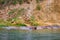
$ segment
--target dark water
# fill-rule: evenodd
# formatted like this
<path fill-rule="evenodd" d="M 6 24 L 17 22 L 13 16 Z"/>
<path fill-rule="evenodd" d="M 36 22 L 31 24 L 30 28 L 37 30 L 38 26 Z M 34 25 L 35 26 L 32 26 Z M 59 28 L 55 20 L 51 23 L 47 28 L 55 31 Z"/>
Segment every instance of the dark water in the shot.
<path fill-rule="evenodd" d="M 14 30 L 0 30 L 0 40 L 60 40 L 60 33 L 40 33 L 32 31 L 33 30 L 26 31 Z"/>

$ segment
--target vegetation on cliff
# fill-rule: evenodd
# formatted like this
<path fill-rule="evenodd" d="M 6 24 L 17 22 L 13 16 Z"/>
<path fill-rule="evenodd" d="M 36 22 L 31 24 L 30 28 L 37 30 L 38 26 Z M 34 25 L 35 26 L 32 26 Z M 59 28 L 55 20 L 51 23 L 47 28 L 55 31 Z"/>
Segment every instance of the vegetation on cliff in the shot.
<path fill-rule="evenodd" d="M 55 0 L 56 1 L 52 0 L 0 0 L 0 26 L 39 26 L 52 25 L 60 25 L 60 11 L 59 13 L 60 9 L 59 11 L 60 5 L 57 4 L 60 4 L 59 2 Z M 51 1 L 51 2 L 50 3 L 50 1 Z"/>

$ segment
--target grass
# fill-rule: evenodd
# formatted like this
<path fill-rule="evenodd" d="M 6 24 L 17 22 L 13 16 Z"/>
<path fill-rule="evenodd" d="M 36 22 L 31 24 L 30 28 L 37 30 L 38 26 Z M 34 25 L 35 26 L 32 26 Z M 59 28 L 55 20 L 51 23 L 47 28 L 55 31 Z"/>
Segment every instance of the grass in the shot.
<path fill-rule="evenodd" d="M 10 21 L 13 19 L 19 18 L 18 17 L 23 15 L 25 9 L 23 8 L 19 9 L 21 8 L 17 9 L 14 9 L 9 12 L 8 11 L 9 18 L 12 14 L 13 16 L 13 17 L 7 20 L 11 20 Z"/>
<path fill-rule="evenodd" d="M 20 23 L 22 24 L 16 24 L 16 26 L 26 26 L 28 25 L 24 24 Z"/>
<path fill-rule="evenodd" d="M 24 0 L 0 0 L 0 9 L 3 9 L 7 6 L 13 5 L 20 4 L 20 5 L 24 3 Z"/>
<path fill-rule="evenodd" d="M 22 22 L 20 22 L 20 21 L 15 19 L 15 21 L 14 20 L 12 24 L 12 21 L 7 21 L 3 22 L 3 20 L 0 24 L 0 27 L 4 27 L 11 26 L 28 26 Z M 13 23 L 15 22 L 15 24 Z M 17 21 L 18 21 L 18 22 L 17 23 Z"/>
<path fill-rule="evenodd" d="M 18 17 L 23 15 L 23 14 L 25 10 L 26 9 L 23 8 L 19 9 L 14 9 L 12 10 L 7 14 L 11 16 L 12 15 L 16 15 L 11 18 L 8 18 L 7 23 L 6 25 L 11 26 L 26 26 L 26 25 L 22 23 L 24 22 L 20 20 L 23 20 L 18 18 Z M 13 21 L 12 22 L 12 20 L 13 20 Z"/>
<path fill-rule="evenodd" d="M 36 21 L 34 16 L 31 16 L 30 22 L 32 26 L 38 26 L 39 25 Z"/>
<path fill-rule="evenodd" d="M 5 5 L 10 4 L 16 5 L 17 3 L 22 4 L 25 2 L 26 2 L 27 4 L 28 0 L 0 0 L 0 4 L 7 4 Z"/>
<path fill-rule="evenodd" d="M 5 27 L 6 25 L 5 26 L 5 21 L 2 19 L 0 19 L 0 27 Z"/>
<path fill-rule="evenodd" d="M 7 13 L 10 15 L 11 15 L 17 11 L 17 9 L 14 9 L 9 12 Z"/>
<path fill-rule="evenodd" d="M 13 5 L 17 4 L 17 0 L 0 0 L 0 4 L 3 4 L 1 5 L 5 4 L 6 5 L 10 3 L 11 4 L 15 4 Z"/>
<path fill-rule="evenodd" d="M 8 26 L 18 26 L 16 27 L 22 26 L 26 26 L 26 24 L 22 23 L 18 22 L 20 23 L 18 23 L 14 21 L 16 23 L 11 23 L 11 20 L 9 23 L 9 21 L 5 24 Z"/>

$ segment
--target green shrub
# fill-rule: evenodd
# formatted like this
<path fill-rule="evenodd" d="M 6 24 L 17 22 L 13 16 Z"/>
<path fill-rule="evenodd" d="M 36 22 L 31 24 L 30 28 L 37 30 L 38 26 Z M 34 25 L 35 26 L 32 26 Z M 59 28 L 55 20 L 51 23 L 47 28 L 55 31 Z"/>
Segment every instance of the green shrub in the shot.
<path fill-rule="evenodd" d="M 42 2 L 44 0 L 36 0 L 36 3 Z"/>
<path fill-rule="evenodd" d="M 17 0 L 13 0 L 15 1 L 12 1 L 12 4 L 16 5 L 18 3 Z"/>
<path fill-rule="evenodd" d="M 18 9 L 14 17 L 12 18 L 14 19 L 20 16 L 22 16 L 25 10 L 24 8 L 20 8 L 22 9 Z"/>
<path fill-rule="evenodd" d="M 11 15 L 17 11 L 17 9 L 14 9 L 9 12 L 7 13 L 10 15 Z"/>
<path fill-rule="evenodd" d="M 22 24 L 16 24 L 16 26 L 27 26 L 27 25 L 20 23 Z"/>
<path fill-rule="evenodd" d="M 34 26 L 39 26 L 39 24 L 35 21 L 30 21 L 31 25 Z"/>
<path fill-rule="evenodd" d="M 40 5 L 37 5 L 36 8 L 36 10 L 40 10 L 41 9 Z"/>
<path fill-rule="evenodd" d="M 6 27 L 8 25 L 0 24 L 0 27 Z"/>
<path fill-rule="evenodd" d="M 0 4 L 7 4 L 5 5 L 10 4 L 14 4 L 14 5 L 18 3 L 22 4 L 23 2 L 23 0 L 0 0 Z"/>
<path fill-rule="evenodd" d="M 8 21 L 16 20 L 19 16 L 22 16 L 25 9 L 23 8 L 19 9 L 14 9 L 9 12 L 8 13 L 9 16 L 14 15 L 16 15 L 11 18 L 8 18 Z M 16 13 L 15 14 L 15 12 L 16 12 Z"/>
<path fill-rule="evenodd" d="M 36 21 L 34 16 L 31 16 L 30 22 L 32 26 L 38 26 L 39 25 Z"/>
<path fill-rule="evenodd" d="M 39 3 L 39 0 L 36 0 L 37 3 Z"/>
<path fill-rule="evenodd" d="M 6 2 L 2 1 L 1 4 L 4 4 Z"/>
<path fill-rule="evenodd" d="M 39 26 L 39 24 L 37 23 L 33 23 L 32 26 Z"/>
<path fill-rule="evenodd" d="M 0 4 L 3 4 L 7 1 L 4 0 L 0 0 Z"/>
<path fill-rule="evenodd" d="M 21 4 L 23 3 L 23 0 L 18 0 L 20 5 Z"/>

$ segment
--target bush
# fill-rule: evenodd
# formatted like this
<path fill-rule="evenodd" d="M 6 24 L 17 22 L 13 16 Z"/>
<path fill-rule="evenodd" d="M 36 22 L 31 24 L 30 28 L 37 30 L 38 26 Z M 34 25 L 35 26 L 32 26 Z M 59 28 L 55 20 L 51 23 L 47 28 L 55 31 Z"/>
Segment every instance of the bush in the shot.
<path fill-rule="evenodd" d="M 39 0 L 36 0 L 37 3 L 39 3 Z"/>
<path fill-rule="evenodd" d="M 17 0 L 11 2 L 13 3 L 11 4 L 16 5 L 18 3 Z"/>
<path fill-rule="evenodd" d="M 6 27 L 8 25 L 0 24 L 0 27 Z"/>
<path fill-rule="evenodd" d="M 10 3 L 10 4 L 14 4 L 14 5 L 18 3 L 22 4 L 23 2 L 23 0 L 0 0 L 0 4 L 6 4 L 6 5 Z"/>
<path fill-rule="evenodd" d="M 40 10 L 41 9 L 40 5 L 37 5 L 36 10 Z"/>
<path fill-rule="evenodd" d="M 9 12 L 7 13 L 10 15 L 11 15 L 16 12 L 17 9 L 14 9 Z"/>
<path fill-rule="evenodd" d="M 16 24 L 16 26 L 27 26 L 27 25 L 20 23 L 22 24 Z"/>
<path fill-rule="evenodd" d="M 25 3 L 23 2 L 29 3 L 29 0 L 0 0 L 0 4 L 5 4 L 3 3 L 8 4 L 14 4 L 14 5 L 18 3 L 20 4 Z"/>
<path fill-rule="evenodd" d="M 20 5 L 21 4 L 23 3 L 23 0 L 18 0 Z"/>
<path fill-rule="evenodd" d="M 44 0 L 36 0 L 36 3 L 42 2 Z"/>
<path fill-rule="evenodd" d="M 31 16 L 30 22 L 32 26 L 39 26 L 39 25 L 36 21 L 34 16 Z"/>
<path fill-rule="evenodd" d="M 0 4 L 4 4 L 6 2 L 4 0 L 0 0 Z"/>

